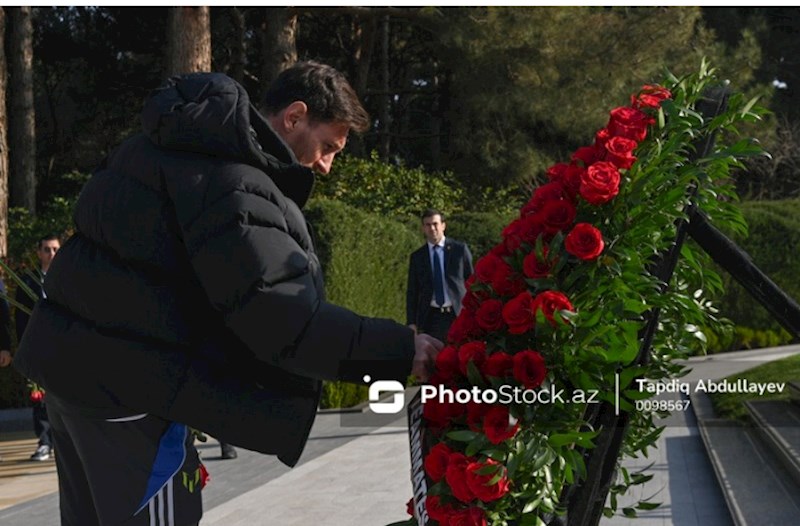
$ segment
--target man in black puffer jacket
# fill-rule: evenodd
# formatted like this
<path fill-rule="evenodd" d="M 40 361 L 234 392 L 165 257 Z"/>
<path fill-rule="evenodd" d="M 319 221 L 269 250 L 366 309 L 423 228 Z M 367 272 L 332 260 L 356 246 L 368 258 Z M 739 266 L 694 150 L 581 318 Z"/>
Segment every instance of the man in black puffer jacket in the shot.
<path fill-rule="evenodd" d="M 308 61 L 285 71 L 268 91 L 264 118 L 251 104 L 244 88 L 223 74 L 200 73 L 174 78 L 148 98 L 142 114 L 143 132 L 125 141 L 104 161 L 82 191 L 74 213 L 76 233 L 62 246 L 45 279 L 46 298 L 37 305 L 13 363 L 22 373 L 47 389 L 59 476 L 62 524 L 158 524 L 159 515 L 174 516 L 176 525 L 195 524 L 202 514 L 197 482 L 203 473 L 185 426 L 198 428 L 228 443 L 277 456 L 290 467 L 298 461 L 313 422 L 323 378 L 362 382 L 362 378 L 404 380 L 410 372 L 425 380 L 441 343 L 390 320 L 363 317 L 325 301 L 318 259 L 301 210 L 310 195 L 315 171 L 327 173 L 335 155 L 344 147 L 349 130 L 364 131 L 369 119 L 345 78 L 331 67 Z"/>

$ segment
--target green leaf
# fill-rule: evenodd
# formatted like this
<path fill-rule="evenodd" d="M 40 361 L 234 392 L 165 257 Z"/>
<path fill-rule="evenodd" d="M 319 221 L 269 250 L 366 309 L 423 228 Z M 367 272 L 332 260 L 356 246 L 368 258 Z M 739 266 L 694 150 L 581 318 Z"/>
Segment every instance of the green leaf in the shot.
<path fill-rule="evenodd" d="M 476 437 L 481 434 L 470 430 L 458 430 L 456 431 L 452 431 L 447 433 L 447 437 L 455 441 L 462 442 L 470 442 L 476 438 Z"/>

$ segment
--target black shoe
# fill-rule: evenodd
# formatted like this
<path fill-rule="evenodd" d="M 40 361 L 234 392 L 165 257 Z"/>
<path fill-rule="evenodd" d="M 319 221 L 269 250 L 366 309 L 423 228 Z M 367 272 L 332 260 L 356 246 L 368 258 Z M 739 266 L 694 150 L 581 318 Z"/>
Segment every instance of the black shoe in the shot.
<path fill-rule="evenodd" d="M 30 460 L 35 461 L 42 461 L 49 460 L 51 456 L 51 450 L 50 446 L 44 445 L 40 445 L 35 452 L 31 455 Z"/>
<path fill-rule="evenodd" d="M 220 444 L 221 448 L 221 459 L 234 459 L 238 457 L 236 449 L 230 444 L 224 443 Z"/>

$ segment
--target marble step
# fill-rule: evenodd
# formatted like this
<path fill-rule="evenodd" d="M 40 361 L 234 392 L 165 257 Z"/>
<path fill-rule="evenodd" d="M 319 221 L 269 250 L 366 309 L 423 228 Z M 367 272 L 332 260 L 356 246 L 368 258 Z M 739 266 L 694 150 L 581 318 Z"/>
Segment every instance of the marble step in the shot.
<path fill-rule="evenodd" d="M 738 526 L 779 526 L 800 524 L 800 485 L 787 471 L 782 461 L 760 436 L 756 424 L 747 425 L 716 417 L 707 395 L 695 392 L 691 396 L 693 409 L 697 418 L 699 431 L 734 523 Z"/>
<path fill-rule="evenodd" d="M 756 401 L 747 401 L 745 404 L 755 425 L 755 428 L 767 447 L 771 449 L 782 463 L 789 475 L 793 477 L 796 483 L 800 486 L 800 406 L 787 401 Z"/>

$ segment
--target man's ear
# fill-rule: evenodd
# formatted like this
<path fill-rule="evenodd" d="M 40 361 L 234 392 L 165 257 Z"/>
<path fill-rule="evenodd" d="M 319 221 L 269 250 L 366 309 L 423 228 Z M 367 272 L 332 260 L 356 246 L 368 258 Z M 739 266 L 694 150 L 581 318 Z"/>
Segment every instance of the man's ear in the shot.
<path fill-rule="evenodd" d="M 307 118 L 308 112 L 308 107 L 303 101 L 294 101 L 284 109 L 282 123 L 286 131 L 289 132 L 293 131 L 303 119 Z"/>

